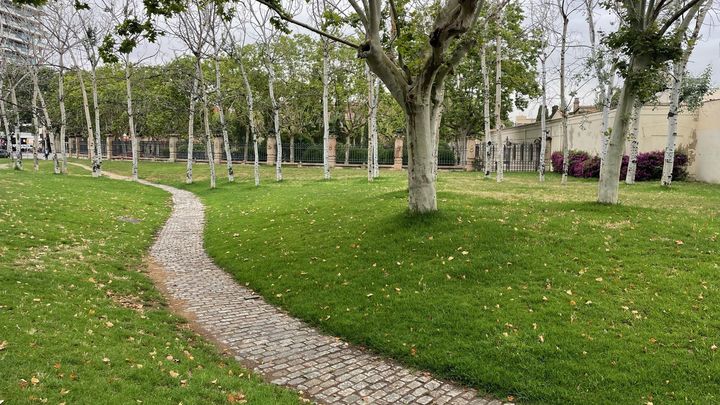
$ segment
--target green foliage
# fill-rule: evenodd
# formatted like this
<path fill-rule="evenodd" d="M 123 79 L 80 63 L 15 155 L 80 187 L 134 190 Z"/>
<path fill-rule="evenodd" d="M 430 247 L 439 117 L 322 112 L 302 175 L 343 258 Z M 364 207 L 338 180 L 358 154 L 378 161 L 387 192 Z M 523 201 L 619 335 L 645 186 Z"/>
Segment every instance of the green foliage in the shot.
<path fill-rule="evenodd" d="M 711 93 L 716 89 L 711 85 L 712 69 L 709 65 L 702 73 L 697 76 L 692 76 L 690 72 L 686 72 L 683 78 L 680 93 L 680 103 L 686 105 L 689 111 L 697 111 L 703 104 L 703 100 L 705 96 Z"/>

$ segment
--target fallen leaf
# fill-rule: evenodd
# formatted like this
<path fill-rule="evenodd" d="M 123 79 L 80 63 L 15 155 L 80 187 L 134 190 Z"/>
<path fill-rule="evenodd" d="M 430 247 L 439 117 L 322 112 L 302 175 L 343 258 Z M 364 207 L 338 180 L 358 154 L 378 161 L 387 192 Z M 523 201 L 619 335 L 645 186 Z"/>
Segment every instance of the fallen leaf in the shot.
<path fill-rule="evenodd" d="M 114 325 L 113 323 L 108 321 L 108 322 L 105 323 L 105 326 L 109 328 L 113 327 Z"/>
<path fill-rule="evenodd" d="M 539 335 L 538 337 L 540 342 L 543 343 L 544 343 L 544 337 L 543 335 Z"/>
<path fill-rule="evenodd" d="M 0 341 L 0 351 L 4 350 L 7 346 L 8 341 Z"/>
<path fill-rule="evenodd" d="M 677 240 L 675 241 L 676 245 L 684 245 L 684 242 L 681 240 Z"/>
<path fill-rule="evenodd" d="M 40 381 L 37 377 L 33 376 L 30 381 L 32 385 L 37 385 Z"/>
<path fill-rule="evenodd" d="M 172 370 L 169 373 L 170 376 L 174 378 L 177 378 L 179 375 L 179 373 Z"/>

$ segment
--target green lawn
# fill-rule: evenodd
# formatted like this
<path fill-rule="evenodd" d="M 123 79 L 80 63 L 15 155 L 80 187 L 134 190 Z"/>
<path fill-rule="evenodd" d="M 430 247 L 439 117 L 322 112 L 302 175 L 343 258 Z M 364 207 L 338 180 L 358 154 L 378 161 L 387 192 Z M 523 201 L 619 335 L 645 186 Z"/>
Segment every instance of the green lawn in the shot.
<path fill-rule="evenodd" d="M 621 187 L 622 206 L 606 206 L 595 204 L 596 182 L 572 179 L 564 188 L 552 174 L 542 186 L 533 174 L 507 174 L 504 184 L 484 180 L 479 173 L 440 173 L 438 198 L 441 213 L 426 218 L 406 215 L 406 179 L 404 173 L 384 171 L 381 179 L 369 185 L 362 170 L 335 170 L 333 181 L 322 181 L 320 168 L 285 168 L 286 182 L 275 184 L 271 168 L 264 168 L 261 188 L 251 185 L 251 166 L 235 166 L 239 181 L 232 185 L 221 179 L 217 190 L 208 190 L 206 166 L 196 165 L 197 184 L 184 186 L 184 164 L 141 163 L 140 176 L 193 190 L 208 204 L 207 249 L 217 263 L 273 303 L 328 332 L 415 366 L 478 388 L 499 397 L 534 403 L 617 403 L 720 402 L 720 233 L 720 187 L 696 183 L 678 183 L 666 191 L 654 182 Z M 129 174 L 128 162 L 110 162 L 106 168 Z"/>
<path fill-rule="evenodd" d="M 32 163 L 27 159 L 24 173 L 0 168 L 0 401 L 6 404 L 51 403 L 129 404 L 134 403 L 197 404 L 239 402 L 243 397 L 253 404 L 288 404 L 300 402 L 295 394 L 262 382 L 194 333 L 178 318 L 170 314 L 163 300 L 144 271 L 143 258 L 156 232 L 169 214 L 169 195 L 155 188 L 105 179 L 91 179 L 83 169 L 70 166 L 71 176 L 53 176 L 51 165 L 43 161 L 42 173 L 32 173 Z"/>

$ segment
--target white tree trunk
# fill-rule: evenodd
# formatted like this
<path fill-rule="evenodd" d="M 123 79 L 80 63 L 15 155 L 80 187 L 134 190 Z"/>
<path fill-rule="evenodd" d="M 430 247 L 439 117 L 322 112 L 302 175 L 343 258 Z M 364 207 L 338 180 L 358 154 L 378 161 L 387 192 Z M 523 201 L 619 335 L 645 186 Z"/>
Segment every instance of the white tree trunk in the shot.
<path fill-rule="evenodd" d="M 71 53 L 71 58 L 73 59 L 73 63 L 78 67 L 77 74 L 82 97 L 83 112 L 85 117 L 86 129 L 88 136 L 88 154 L 92 159 L 93 163 L 92 168 L 92 173 L 93 177 L 98 177 L 101 175 L 96 171 L 98 169 L 94 163 L 95 160 L 93 155 L 94 139 L 94 135 L 92 119 L 90 112 L 89 102 L 85 85 L 82 69 L 77 63 L 74 57 L 73 53 Z"/>
<path fill-rule="evenodd" d="M 3 87 L 3 80 L 4 79 L 0 78 L 0 118 L 2 121 L 5 136 L 6 140 L 6 150 L 9 156 L 14 160 L 14 156 L 12 147 L 10 127 L 9 123 L 5 104 L 4 97 L 2 97 Z"/>
<path fill-rule="evenodd" d="M 227 129 L 227 125 L 224 112 L 222 92 L 221 89 L 221 76 L 219 58 L 219 50 L 216 49 L 214 58 L 216 82 L 216 87 L 217 103 L 223 139 L 224 149 L 226 157 L 226 163 L 229 183 L 234 181 L 234 174 L 232 162 L 232 158 L 228 132 Z"/>
<path fill-rule="evenodd" d="M 22 170 L 23 168 L 22 151 L 20 135 L 20 115 L 19 106 L 16 95 L 16 86 L 14 85 L 10 87 L 11 101 L 13 104 L 13 110 L 15 115 L 15 119 L 14 134 L 16 143 L 15 152 L 16 155 L 14 159 L 14 170 Z"/>
<path fill-rule="evenodd" d="M 212 189 L 216 188 L 216 177 L 212 133 L 210 129 L 209 118 L 209 109 L 207 93 L 207 89 L 202 70 L 201 60 L 198 56 L 196 59 L 196 67 L 200 91 L 202 96 L 204 129 L 206 137 L 206 159 L 207 157 L 210 173 L 210 188 Z"/>
<path fill-rule="evenodd" d="M 322 98 L 323 120 L 323 174 L 325 180 L 329 180 L 331 176 L 329 157 L 329 142 L 330 138 L 329 123 L 329 94 L 329 72 L 329 44 L 327 40 L 323 40 L 322 44 L 323 48 L 323 58 L 322 77 L 323 91 Z"/>
<path fill-rule="evenodd" d="M 100 128 L 100 112 L 98 98 L 97 73 L 96 65 L 93 61 L 91 64 L 91 79 L 93 103 L 95 128 L 94 126 L 95 142 L 95 152 L 93 162 L 93 173 L 98 176 L 102 176 L 102 154 L 103 156 Z"/>
<path fill-rule="evenodd" d="M 632 114 L 632 118 L 633 126 L 628 138 L 629 150 L 629 158 L 625 181 L 628 184 L 634 184 L 635 182 L 637 164 L 637 160 L 639 149 L 639 144 L 638 140 L 639 128 L 640 114 L 642 107 L 642 103 L 636 101 Z"/>
<path fill-rule="evenodd" d="M 64 71 L 64 55 L 61 53 L 59 57 L 58 91 L 58 95 L 60 114 L 60 150 L 62 162 L 61 165 L 61 173 L 67 173 L 67 162 L 66 147 L 65 143 L 66 139 L 66 132 L 67 120 L 65 104 L 64 79 L 65 72 Z"/>
<path fill-rule="evenodd" d="M 487 53 L 487 44 L 483 44 L 481 48 L 480 62 L 481 64 L 481 73 L 483 81 L 483 114 L 484 136 L 485 153 L 484 160 L 484 173 L 486 178 L 490 177 L 492 166 L 491 160 L 492 158 L 492 143 L 490 119 L 490 96 L 489 73 L 487 67 L 486 55 Z M 484 30 L 487 31 L 487 22 L 484 27 Z"/>
<path fill-rule="evenodd" d="M 252 90 L 244 68 L 244 64 L 241 58 L 237 58 L 246 92 L 246 99 L 248 107 L 248 129 L 252 134 L 254 153 L 254 157 L 253 168 L 255 184 L 256 187 L 260 185 L 259 165 L 258 148 L 258 141 L 256 128 L 254 120 L 254 103 Z"/>
<path fill-rule="evenodd" d="M 377 111 L 378 101 L 378 96 L 377 79 L 367 66 L 366 68 L 366 72 L 368 87 L 368 119 L 367 123 L 368 133 L 368 180 L 372 181 L 379 176 L 378 151 Z"/>
<path fill-rule="evenodd" d="M 540 122 L 541 126 L 539 166 L 538 170 L 540 182 L 544 182 L 545 178 L 546 164 L 545 160 L 547 137 L 548 134 L 546 122 L 547 110 L 547 62 L 547 55 L 544 50 L 541 59 L 541 81 L 542 103 L 540 109 Z"/>
<path fill-rule="evenodd" d="M 134 117 L 132 99 L 131 76 L 131 68 L 129 60 L 129 55 L 126 55 L 125 68 L 126 95 L 128 119 L 128 129 L 131 138 L 132 158 L 132 181 L 138 181 L 138 140 L 136 134 L 134 122 Z"/>
<path fill-rule="evenodd" d="M 36 173 L 39 169 L 39 161 L 38 156 L 37 149 L 40 139 L 40 133 L 45 131 L 40 128 L 38 114 L 38 95 L 37 90 L 33 85 L 32 108 L 32 120 L 34 133 L 33 146 L 32 150 L 33 156 L 34 170 Z M 31 74 L 35 74 L 34 69 Z"/>
<path fill-rule="evenodd" d="M 60 168 L 57 153 L 55 139 L 55 133 L 51 130 L 52 124 L 44 97 L 39 88 L 37 73 L 33 77 L 33 86 L 38 95 L 39 100 L 44 119 L 44 126 L 46 130 L 45 134 L 48 138 L 48 144 L 50 148 L 52 156 L 54 169 L 54 174 L 60 174 Z M 46 131 L 50 128 L 49 135 Z"/>
<path fill-rule="evenodd" d="M 567 33 L 569 20 L 565 13 L 564 9 L 561 9 L 561 14 L 563 14 L 563 26 L 561 38 L 560 61 L 560 110 L 562 121 L 561 127 L 562 131 L 563 162 L 561 184 L 566 185 L 567 181 L 569 165 L 569 153 L 568 124 L 567 120 L 568 116 L 567 108 L 568 104 L 566 98 L 566 69 Z"/>
<path fill-rule="evenodd" d="M 664 156 L 663 171 L 661 182 L 661 186 L 670 186 L 672 182 L 672 174 L 674 166 L 674 161 L 677 132 L 677 116 L 679 109 L 679 95 L 684 77 L 688 60 L 700 35 L 700 31 L 706 16 L 713 3 L 714 2 L 706 0 L 704 5 L 700 9 L 696 18 L 695 27 L 687 41 L 687 46 L 683 53 L 681 59 L 673 64 L 673 83 L 668 116 L 668 126 L 666 144 Z"/>
<path fill-rule="evenodd" d="M 496 148 L 496 181 L 501 183 L 504 179 L 504 144 L 502 138 L 502 121 L 501 108 L 502 86 L 501 80 L 502 76 L 501 64 L 502 60 L 502 40 L 499 34 L 496 37 L 496 58 L 495 107 Z M 500 26 L 502 26 L 502 13 L 500 16 Z"/>
<path fill-rule="evenodd" d="M 188 138 L 186 169 L 186 184 L 191 184 L 193 181 L 193 169 L 194 137 L 195 111 L 198 89 L 198 78 L 197 63 L 194 74 L 189 103 Z"/>
<path fill-rule="evenodd" d="M 274 68 L 268 61 L 266 65 L 268 73 L 268 90 L 273 112 L 273 121 L 276 143 L 276 181 L 283 181 L 282 168 L 282 144 L 280 130 L 280 115 L 279 113 L 280 107 L 275 97 L 274 90 L 275 75 Z"/>
<path fill-rule="evenodd" d="M 601 127 L 601 166 L 603 165 L 607 155 L 608 141 L 610 136 L 609 125 L 609 114 L 611 107 L 614 85 L 615 73 L 613 70 L 610 74 L 603 96 L 603 103 Z"/>
<path fill-rule="evenodd" d="M 429 100 L 420 101 L 416 104 L 408 104 L 406 118 L 407 126 L 408 160 L 409 210 L 414 213 L 423 213 L 436 211 L 437 207 L 435 183 L 434 165 L 432 157 L 434 145 L 433 126 L 431 121 L 432 111 Z"/>
<path fill-rule="evenodd" d="M 598 199 L 599 203 L 618 204 L 619 179 L 626 133 L 632 109 L 636 101 L 637 90 L 633 81 L 627 81 L 623 87 L 621 94 L 608 144 L 608 151 L 605 164 L 601 167 L 599 184 Z M 631 74 L 640 74 L 645 68 L 647 64 L 646 60 L 637 57 L 630 60 L 630 70 Z"/>

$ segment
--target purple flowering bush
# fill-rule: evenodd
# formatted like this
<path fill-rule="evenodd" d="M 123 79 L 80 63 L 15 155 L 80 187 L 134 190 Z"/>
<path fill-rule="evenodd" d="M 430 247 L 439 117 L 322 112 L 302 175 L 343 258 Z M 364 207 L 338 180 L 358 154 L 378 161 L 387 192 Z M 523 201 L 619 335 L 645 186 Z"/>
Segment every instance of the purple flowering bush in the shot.
<path fill-rule="evenodd" d="M 598 178 L 600 170 L 600 158 L 597 156 L 590 156 L 587 152 L 581 151 L 569 151 L 569 160 L 568 175 L 573 177 L 586 178 Z M 664 159 L 664 151 L 653 151 L 651 152 L 639 153 L 637 158 L 636 181 L 659 180 L 662 176 L 662 171 Z M 687 178 L 687 170 L 688 156 L 684 151 L 678 150 L 675 154 L 673 177 L 674 180 L 683 180 Z M 563 156 L 562 152 L 554 152 L 551 157 L 553 171 L 557 173 L 562 173 L 563 163 Z M 623 180 L 626 176 L 629 160 L 629 156 L 623 156 L 620 177 Z"/>

